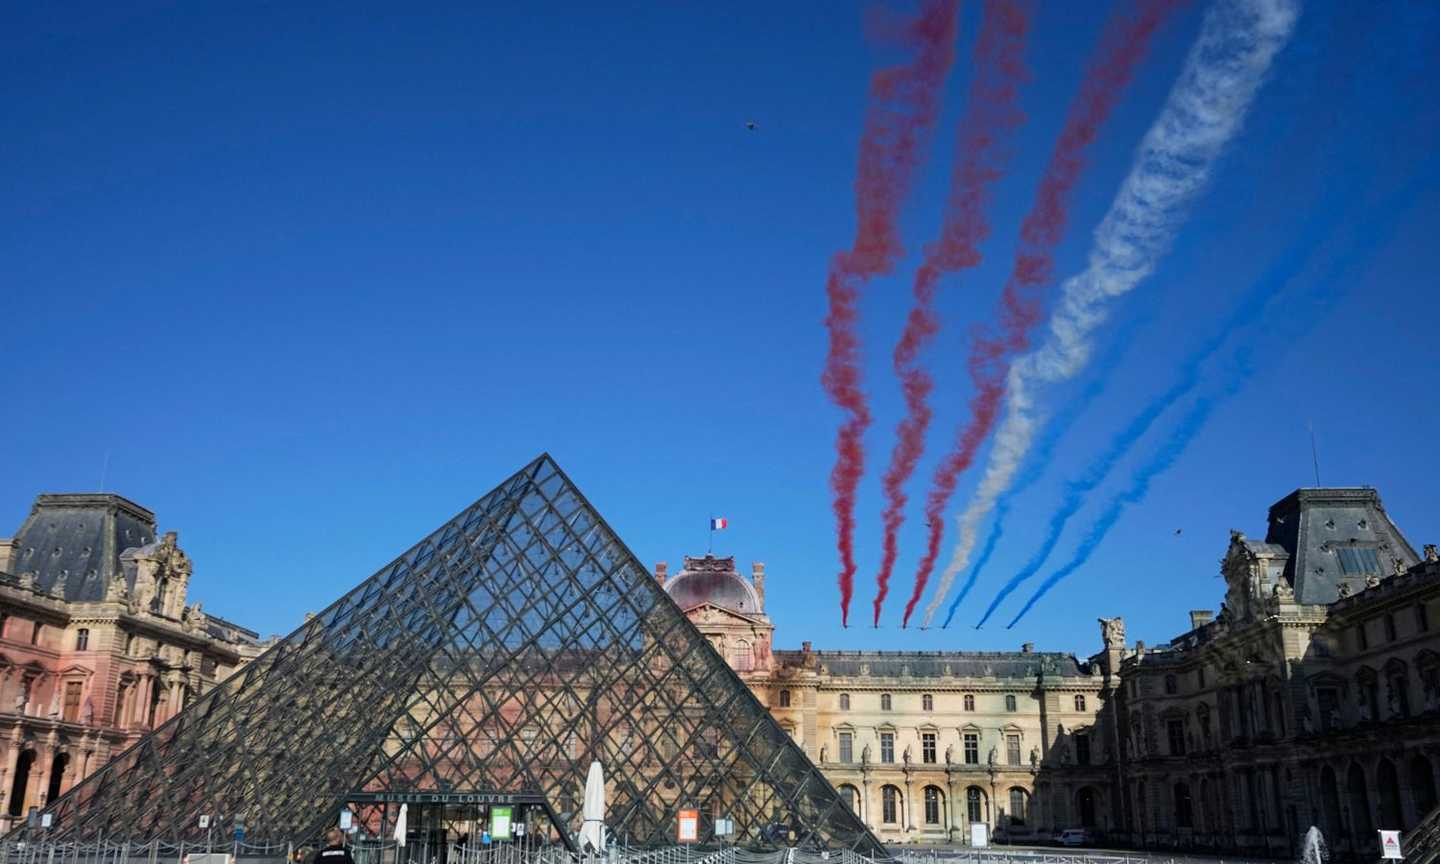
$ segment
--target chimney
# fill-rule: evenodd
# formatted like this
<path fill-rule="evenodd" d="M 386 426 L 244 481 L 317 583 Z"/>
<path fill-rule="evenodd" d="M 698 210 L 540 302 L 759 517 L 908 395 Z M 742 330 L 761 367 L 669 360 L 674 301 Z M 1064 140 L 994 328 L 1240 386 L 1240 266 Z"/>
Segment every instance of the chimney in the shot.
<path fill-rule="evenodd" d="M 759 611 L 764 612 L 765 594 L 765 564 L 762 562 L 754 562 L 752 565 L 752 582 L 756 592 L 760 607 Z"/>
<path fill-rule="evenodd" d="M 812 650 L 812 642 L 807 640 L 802 642 L 802 652 L 809 654 Z"/>
<path fill-rule="evenodd" d="M 1191 610 L 1189 614 L 1192 630 L 1210 623 L 1214 620 L 1214 612 L 1211 610 Z"/>
<path fill-rule="evenodd" d="M 658 581 L 662 583 L 666 580 L 667 577 L 668 563 L 663 561 L 655 564 L 655 576 Z"/>
<path fill-rule="evenodd" d="M 1027 642 L 1022 644 L 1022 653 L 1027 654 L 1033 653 L 1034 649 L 1034 642 Z"/>

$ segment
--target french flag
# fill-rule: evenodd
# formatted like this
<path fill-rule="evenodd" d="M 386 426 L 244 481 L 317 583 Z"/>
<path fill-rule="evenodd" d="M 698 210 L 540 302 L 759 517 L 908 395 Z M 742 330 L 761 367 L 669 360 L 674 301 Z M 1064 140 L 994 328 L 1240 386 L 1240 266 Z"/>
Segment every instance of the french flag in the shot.
<path fill-rule="evenodd" d="M 710 520 L 710 531 L 722 530 L 728 527 L 728 519 L 719 517 L 712 517 Z"/>

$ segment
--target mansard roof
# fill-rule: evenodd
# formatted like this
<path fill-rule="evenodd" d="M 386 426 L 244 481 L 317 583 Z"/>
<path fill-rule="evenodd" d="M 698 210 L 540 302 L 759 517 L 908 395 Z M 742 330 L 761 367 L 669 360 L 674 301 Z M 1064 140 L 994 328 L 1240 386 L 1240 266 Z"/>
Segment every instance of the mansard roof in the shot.
<path fill-rule="evenodd" d="M 1280 547 L 1290 555 L 1283 574 L 1293 588 L 1297 601 L 1304 604 L 1330 604 L 1340 598 L 1340 584 L 1346 584 L 1351 594 L 1363 589 L 1369 577 L 1385 578 L 1393 573 L 1396 559 L 1409 568 L 1421 559 L 1385 510 L 1376 489 L 1366 487 L 1299 488 L 1270 507 L 1266 542 Z"/>
<path fill-rule="evenodd" d="M 983 678 L 1034 679 L 1040 674 L 1070 678 L 1087 677 L 1091 674 L 1072 654 L 1057 652 L 984 652 L 832 651 L 779 651 L 772 652 L 778 662 L 786 666 L 799 665 L 811 658 L 830 676 L 892 678 Z"/>
<path fill-rule="evenodd" d="M 73 602 L 103 601 L 107 585 L 122 569 L 120 557 L 127 549 L 143 547 L 154 542 L 157 534 L 155 516 L 151 511 L 119 495 L 108 493 L 39 494 L 29 515 L 16 534 L 11 568 L 15 576 L 33 575 L 36 590 L 47 593 L 64 578 L 64 599 Z"/>

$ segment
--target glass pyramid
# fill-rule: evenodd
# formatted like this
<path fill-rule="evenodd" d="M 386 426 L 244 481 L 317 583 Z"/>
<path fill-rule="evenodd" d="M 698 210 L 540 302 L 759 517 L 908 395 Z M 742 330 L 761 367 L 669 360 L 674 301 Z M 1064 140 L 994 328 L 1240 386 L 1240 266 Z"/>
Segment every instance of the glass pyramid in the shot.
<path fill-rule="evenodd" d="M 794 845 L 884 853 L 832 787 L 549 457 L 544 454 L 52 804 L 48 841 L 111 839 L 200 841 L 199 816 L 210 814 L 219 837 L 243 825 L 248 842 L 304 842 L 335 823 L 341 808 L 350 806 L 373 833 L 383 834 L 390 818 L 347 802 L 394 793 L 533 793 L 547 801 L 558 826 L 576 835 L 587 768 L 597 759 L 606 773 L 606 823 L 613 838 L 634 847 L 674 845 L 678 810 L 698 810 L 700 844 L 715 843 L 715 819 L 733 820 L 736 833 L 725 841 L 758 848 Z"/>

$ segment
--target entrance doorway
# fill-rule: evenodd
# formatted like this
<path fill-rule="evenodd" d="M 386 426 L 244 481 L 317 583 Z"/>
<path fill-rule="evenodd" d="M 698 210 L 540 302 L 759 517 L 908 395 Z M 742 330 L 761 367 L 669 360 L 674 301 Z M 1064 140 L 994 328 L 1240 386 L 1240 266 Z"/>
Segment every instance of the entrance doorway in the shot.
<path fill-rule="evenodd" d="M 390 864 L 474 864 L 498 847 L 540 848 L 550 846 L 573 849 L 572 840 L 542 796 L 525 794 L 453 793 L 368 793 L 353 795 L 347 806 L 354 815 L 354 844 L 360 864 L 383 861 Z M 398 846 L 395 833 L 403 806 L 405 815 L 405 846 Z"/>

